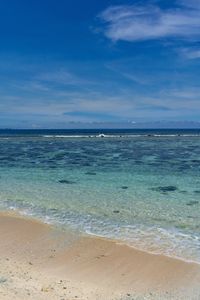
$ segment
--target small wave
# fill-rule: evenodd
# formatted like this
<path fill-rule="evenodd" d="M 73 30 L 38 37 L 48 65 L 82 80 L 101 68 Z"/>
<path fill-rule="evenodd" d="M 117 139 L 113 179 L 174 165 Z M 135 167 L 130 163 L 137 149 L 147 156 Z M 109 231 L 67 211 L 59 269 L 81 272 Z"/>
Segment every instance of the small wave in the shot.
<path fill-rule="evenodd" d="M 100 134 L 98 135 L 44 135 L 41 137 L 46 138 L 141 138 L 139 137 L 144 138 L 144 137 L 151 138 L 163 138 L 167 137 L 168 138 L 187 137 L 200 137 L 200 135 L 198 134 L 128 134 L 116 135 L 104 134 Z"/>
<path fill-rule="evenodd" d="M 39 134 L 31 135 L 14 135 L 0 136 L 0 140 L 21 139 L 27 138 L 28 139 L 38 139 L 42 138 L 49 139 L 91 139 L 110 139 L 108 138 L 116 139 L 145 138 L 183 138 L 181 137 L 190 138 L 196 138 L 200 137 L 200 134 L 184 134 L 180 133 L 174 134 L 161 134 L 150 133 L 134 134 L 125 133 L 119 134 L 107 134 L 102 133 L 98 134 L 90 134 L 92 135 L 86 134 L 81 134 L 77 135 L 73 134 L 68 135 L 64 134 L 51 134 L 43 135 Z"/>
<path fill-rule="evenodd" d="M 98 135 L 44 135 L 41 137 L 48 138 L 104 138 L 119 137 L 117 138 L 122 137 L 126 137 L 129 135 L 110 135 L 100 134 Z"/>
<path fill-rule="evenodd" d="M 48 138 L 77 138 L 88 137 L 90 136 L 80 135 L 44 135 L 41 137 Z"/>

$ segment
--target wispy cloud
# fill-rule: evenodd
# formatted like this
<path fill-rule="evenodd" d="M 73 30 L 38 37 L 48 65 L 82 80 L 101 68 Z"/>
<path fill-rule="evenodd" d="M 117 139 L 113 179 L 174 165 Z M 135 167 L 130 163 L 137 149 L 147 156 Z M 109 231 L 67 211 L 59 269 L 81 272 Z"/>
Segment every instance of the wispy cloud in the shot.
<path fill-rule="evenodd" d="M 184 48 L 180 50 L 179 50 L 182 56 L 183 56 L 188 59 L 200 59 L 200 48 L 196 48 L 190 47 L 192 48 Z"/>
<path fill-rule="evenodd" d="M 167 38 L 177 38 L 186 40 L 190 40 L 194 38 L 200 38 L 200 0 L 192 1 L 187 1 L 181 0 L 177 2 L 177 6 L 169 9 L 163 9 L 156 5 L 128 5 L 110 6 L 99 15 L 99 17 L 104 24 L 104 35 L 114 41 L 122 40 L 127 41 L 134 41 L 149 40 Z"/>
<path fill-rule="evenodd" d="M 126 79 L 131 82 L 141 85 L 147 85 L 152 84 L 152 79 L 150 75 L 148 73 L 148 77 L 143 71 L 141 75 L 141 72 L 138 70 L 133 70 L 132 66 L 133 62 L 127 59 L 119 61 L 113 61 L 109 63 L 106 64 L 106 68 Z"/>
<path fill-rule="evenodd" d="M 182 69 L 179 70 L 177 77 L 173 73 L 170 66 L 165 69 L 160 71 L 161 63 L 153 63 L 153 72 L 150 64 L 144 72 L 142 63 L 135 64 L 135 59 L 126 58 L 126 59 L 113 60 L 105 63 L 106 69 L 106 76 L 102 76 L 97 83 L 94 74 L 87 74 L 82 78 L 81 74 L 82 68 L 71 70 L 70 68 L 48 67 L 36 68 L 29 73 L 16 73 L 17 75 L 2 81 L 0 92 L 0 114 L 4 116 L 4 120 L 0 119 L 0 125 L 7 126 L 16 122 L 21 122 L 19 126 L 39 126 L 44 127 L 48 125 L 52 127 L 57 126 L 64 127 L 65 123 L 70 122 L 80 122 L 113 121 L 119 122 L 122 121 L 133 120 L 137 122 L 146 120 L 150 121 L 152 120 L 191 119 L 200 109 L 198 82 L 194 80 L 193 75 L 181 73 Z M 157 87 L 158 81 L 160 84 L 158 89 Z M 145 89 L 144 85 L 149 85 Z M 26 121 L 25 125 L 21 123 Z"/>
<path fill-rule="evenodd" d="M 183 6 L 192 8 L 196 9 L 200 8 L 200 0 L 178 0 L 177 3 L 178 4 L 183 5 Z"/>
<path fill-rule="evenodd" d="M 50 122 L 72 122 L 70 121 L 92 122 L 102 120 L 113 120 L 120 121 L 133 119 L 137 121 L 146 120 L 153 120 L 168 119 L 173 117 L 182 118 L 185 114 L 194 115 L 200 108 L 200 104 L 199 100 L 200 90 L 197 88 L 189 89 L 185 88 L 184 90 L 180 89 L 166 89 L 161 92 L 154 95 L 145 96 L 135 93 L 131 90 L 113 95 L 108 96 L 104 92 L 88 93 L 79 92 L 66 94 L 61 97 L 61 95 L 51 95 L 51 93 L 46 97 L 32 97 L 28 99 L 20 97 L 1 96 L 4 101 L 0 103 L 0 110 L 4 115 L 17 117 L 21 119 L 25 118 L 42 122 L 47 122 L 49 117 Z"/>
<path fill-rule="evenodd" d="M 78 85 L 89 84 L 92 82 L 76 75 L 68 71 L 64 70 L 58 70 L 56 71 L 42 73 L 36 76 L 35 77 L 36 80 L 41 82 L 45 82 L 49 83 L 49 82 L 58 84 L 69 85 Z"/>
<path fill-rule="evenodd" d="M 60 93 L 64 92 L 65 93 L 71 89 L 81 90 L 88 90 L 90 86 L 92 87 L 98 84 L 98 82 L 94 80 L 87 79 L 68 71 L 56 69 L 47 72 L 43 71 L 36 72 L 32 72 L 32 74 L 26 74 L 26 76 L 19 76 L 19 78 L 9 78 L 7 85 L 9 85 L 10 89 L 16 89 L 14 90 L 19 91 L 26 93 L 36 93 L 40 95 L 42 94 L 46 94 L 50 93 L 51 95 L 55 92 Z M 1 87 L 0 91 L 3 88 Z"/>
<path fill-rule="evenodd" d="M 199 102 L 200 96 L 200 88 L 198 87 L 193 87 L 187 88 L 187 87 L 185 88 L 177 89 L 173 89 L 169 91 L 168 95 L 173 99 L 181 99 L 182 101 L 189 100 L 185 102 L 188 103 L 188 101 L 195 101 Z M 200 106 L 200 103 L 199 104 Z"/>

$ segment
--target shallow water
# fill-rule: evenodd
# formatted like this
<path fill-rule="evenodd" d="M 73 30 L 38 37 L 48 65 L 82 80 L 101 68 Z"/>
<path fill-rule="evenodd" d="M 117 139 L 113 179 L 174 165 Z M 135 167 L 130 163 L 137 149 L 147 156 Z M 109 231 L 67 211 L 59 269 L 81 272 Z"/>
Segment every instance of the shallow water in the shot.
<path fill-rule="evenodd" d="M 80 131 L 14 132 L 0 131 L 0 203 L 1 209 L 17 209 L 24 213 L 33 215 L 46 221 L 74 228 L 87 233 L 113 238 L 145 250 L 157 253 L 161 253 L 189 260 L 200 262 L 200 137 L 198 131 L 144 131 L 106 131 L 103 138 L 98 136 L 99 132 Z"/>

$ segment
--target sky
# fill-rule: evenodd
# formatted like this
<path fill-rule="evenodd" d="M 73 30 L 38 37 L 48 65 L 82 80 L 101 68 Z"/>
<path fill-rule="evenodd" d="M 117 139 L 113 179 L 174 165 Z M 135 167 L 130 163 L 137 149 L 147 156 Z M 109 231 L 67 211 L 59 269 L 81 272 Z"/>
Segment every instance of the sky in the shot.
<path fill-rule="evenodd" d="M 96 124 L 123 124 L 157 123 L 162 122 L 182 124 L 189 122 L 200 122 L 200 0 L 148 0 L 133 1 L 129 0 L 28 0 L 12 0 L 8 1 L 0 1 L 0 128 L 65 128 L 87 124 L 92 127 Z"/>

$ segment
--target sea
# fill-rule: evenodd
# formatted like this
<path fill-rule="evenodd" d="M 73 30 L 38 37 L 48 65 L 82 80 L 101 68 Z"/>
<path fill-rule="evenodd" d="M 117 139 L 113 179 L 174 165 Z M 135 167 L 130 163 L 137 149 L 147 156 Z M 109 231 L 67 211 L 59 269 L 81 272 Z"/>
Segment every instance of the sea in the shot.
<path fill-rule="evenodd" d="M 175 129 L 149 130 L 124 129 L 122 130 L 100 129 L 98 130 L 0 130 L 0 210 L 5 211 L 15 211 L 67 229 L 78 231 L 82 234 L 105 237 L 141 250 L 200 263 L 200 130 L 179 130 Z"/>

